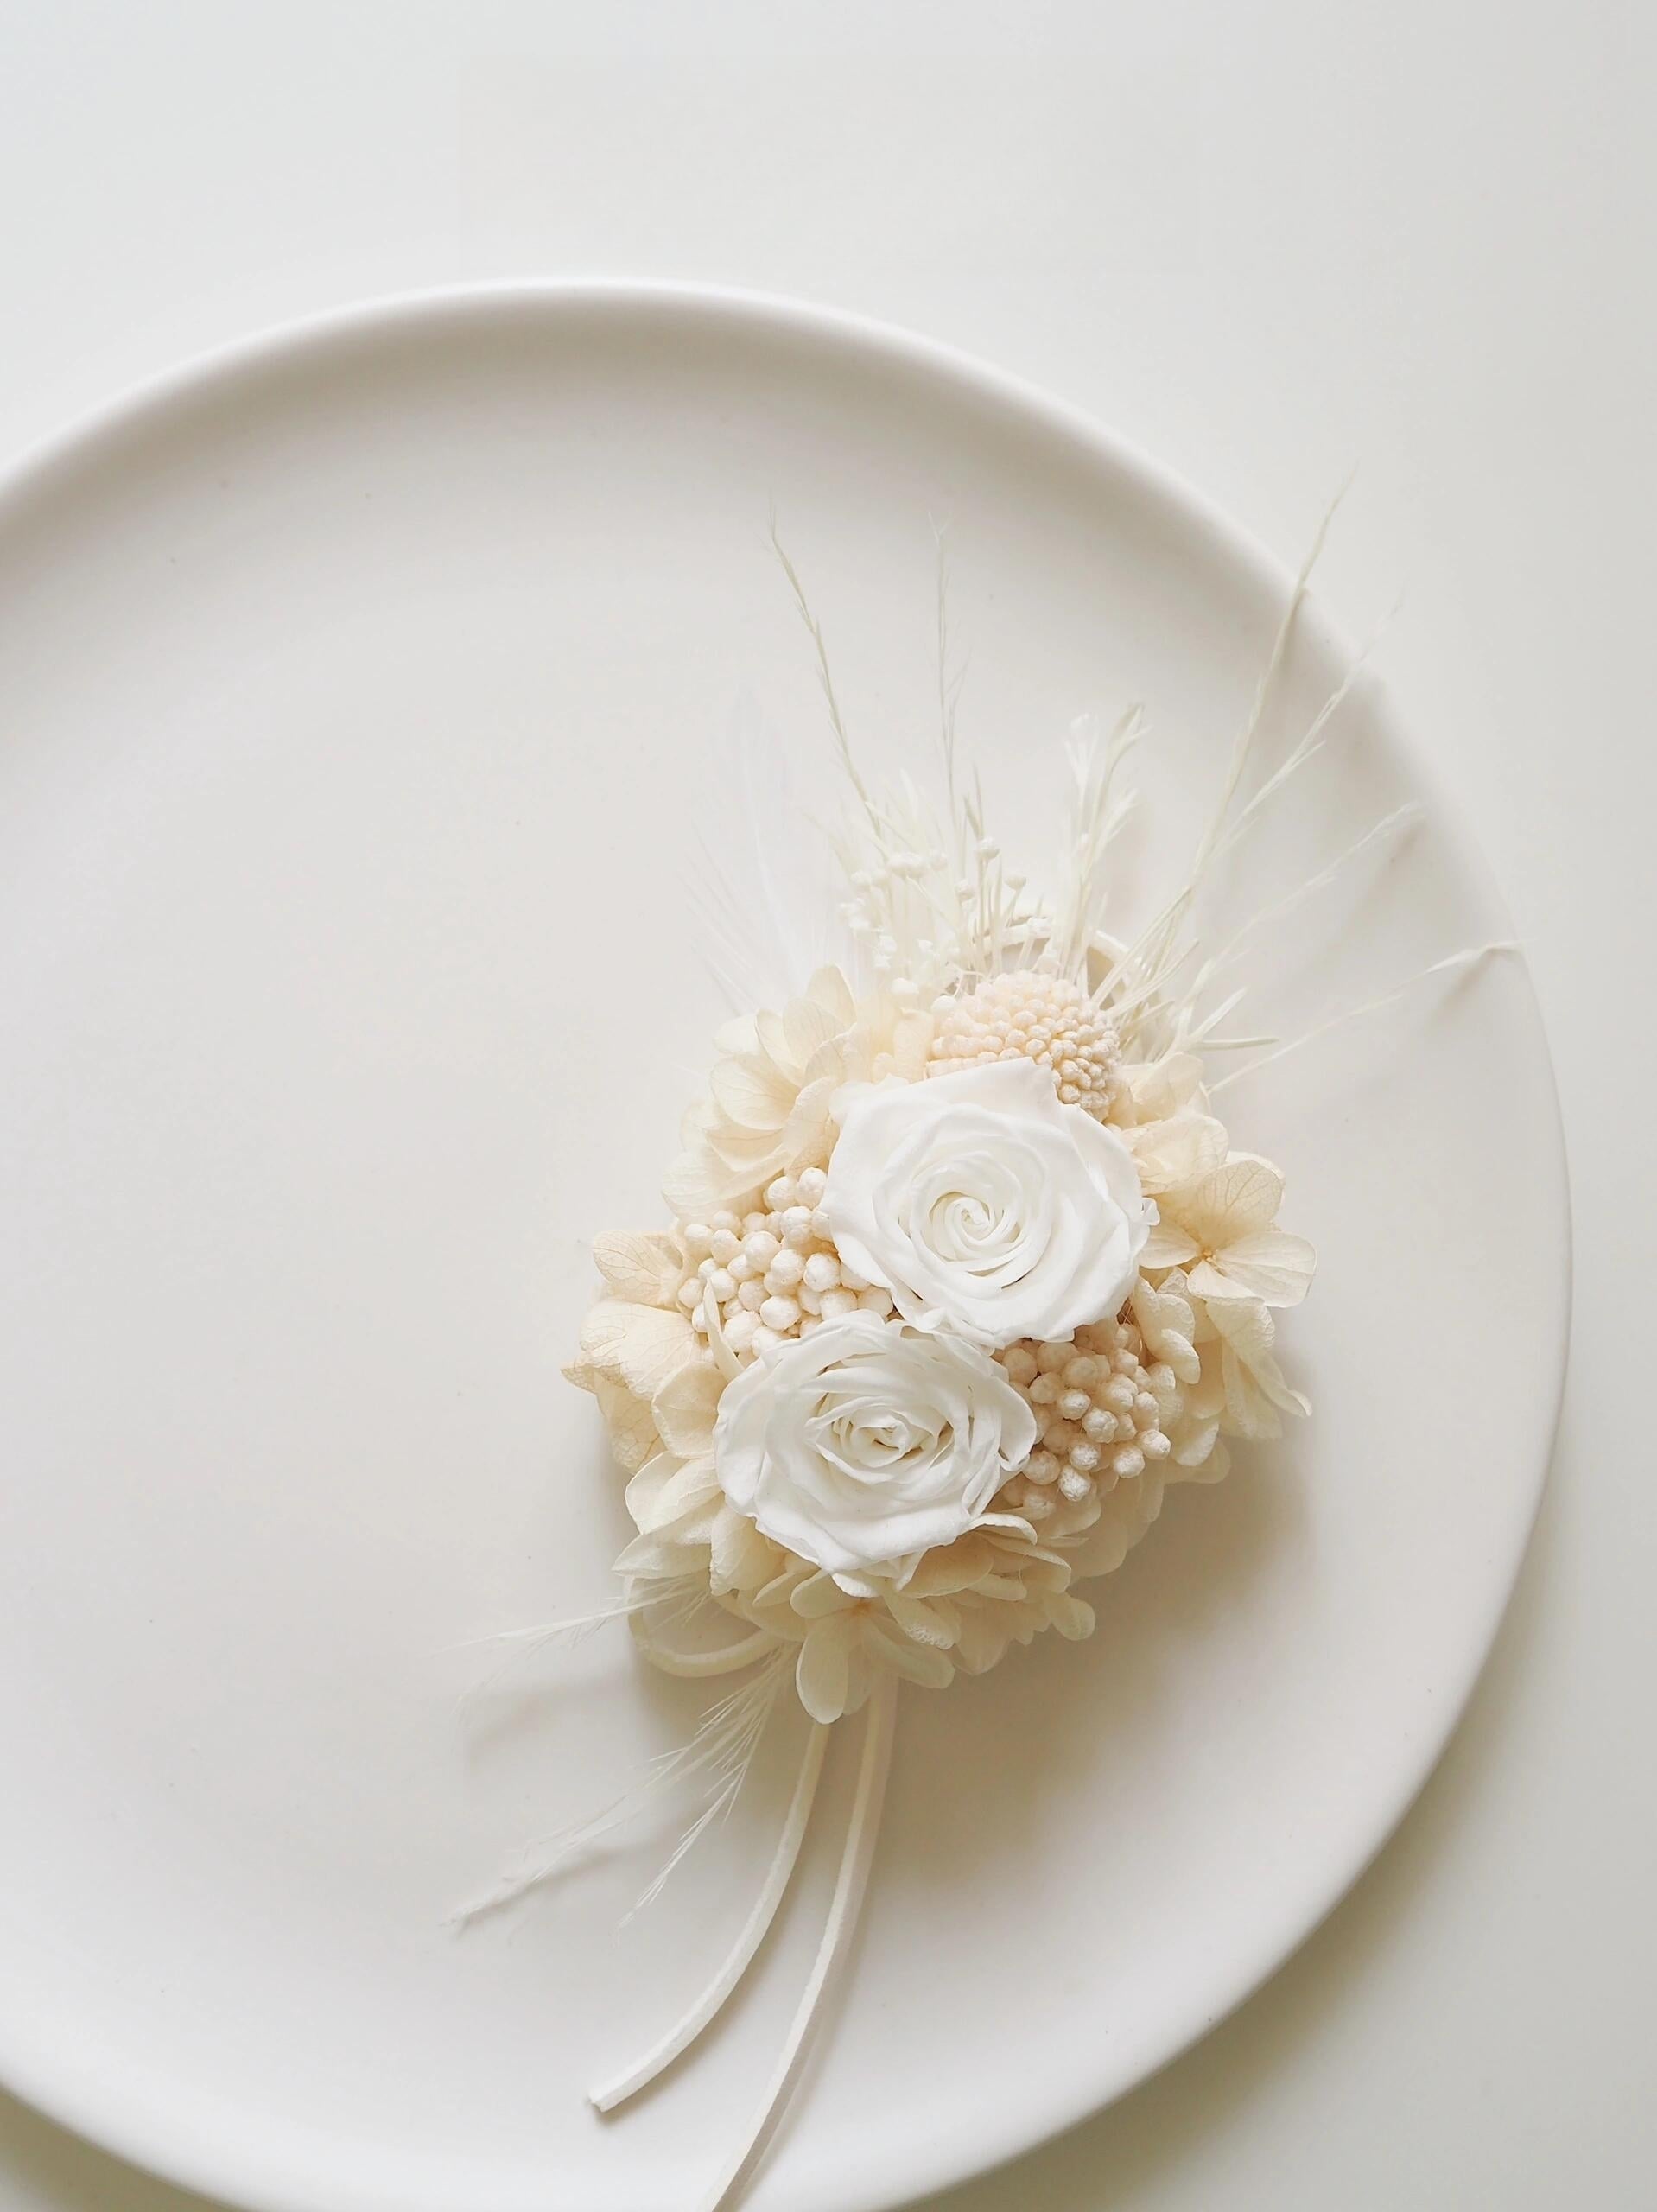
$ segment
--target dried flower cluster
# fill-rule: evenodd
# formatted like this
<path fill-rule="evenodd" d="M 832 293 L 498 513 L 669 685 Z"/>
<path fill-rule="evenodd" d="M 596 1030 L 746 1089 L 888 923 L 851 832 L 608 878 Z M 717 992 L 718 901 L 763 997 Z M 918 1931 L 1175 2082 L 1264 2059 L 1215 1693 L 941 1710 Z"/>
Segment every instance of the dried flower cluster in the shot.
<path fill-rule="evenodd" d="M 1170 992 L 1178 939 L 1165 916 L 1134 949 L 1114 946 L 1094 911 L 1110 768 L 1078 757 L 1080 879 L 1050 912 L 1007 877 L 976 818 L 930 826 L 895 802 L 869 802 L 848 862 L 869 979 L 825 968 L 795 1001 L 729 1025 L 666 1188 L 676 1219 L 663 1235 L 601 1238 L 594 1250 L 606 1284 L 568 1373 L 600 1398 L 623 1465 L 638 1535 L 617 1562 L 639 1612 L 695 1590 L 742 1624 L 741 1663 L 790 1650 L 801 1701 L 822 1722 L 858 1707 L 882 1672 L 937 1688 L 1049 1629 L 1085 1636 L 1094 1619 L 1076 1586 L 1114 1568 L 1158 1514 L 1167 1484 L 1222 1475 L 1229 1437 L 1273 1437 L 1285 1414 L 1305 1409 L 1276 1363 L 1273 1313 L 1303 1297 L 1313 1271 L 1311 1247 L 1276 1225 L 1283 1179 L 1267 1162 L 1233 1151 L 1209 1102 L 1196 1008 Z M 946 878 L 959 921 L 939 927 Z"/>
<path fill-rule="evenodd" d="M 1077 1640 L 1095 1626 L 1082 1586 L 1114 1571 L 1156 1518 L 1169 1484 L 1223 1477 L 1231 1439 L 1270 1439 L 1306 1406 L 1278 1365 L 1275 1316 L 1304 1299 L 1314 1269 L 1311 1245 L 1278 1225 L 1284 1178 L 1267 1160 L 1235 1148 L 1214 1107 L 1216 1057 L 1271 1041 L 1222 1033 L 1240 991 L 1209 1002 L 1247 931 L 1210 950 L 1193 921 L 1200 886 L 1323 739 L 1339 693 L 1274 767 L 1249 785 L 1262 711 L 1306 582 L 1304 572 L 1216 811 L 1184 882 L 1127 944 L 1105 929 L 1112 839 L 1131 801 L 1121 783 L 1140 717 L 1074 738 L 1064 864 L 1048 897 L 1006 866 L 977 786 L 959 779 L 941 621 L 942 796 L 934 806 L 909 784 L 872 789 L 851 755 L 816 626 L 800 596 L 852 804 L 840 838 L 846 950 L 784 1003 L 727 1023 L 664 1185 L 670 1225 L 595 1242 L 604 1285 L 568 1375 L 600 1401 L 637 1533 L 617 1560 L 625 1615 L 651 1661 L 682 1675 L 744 1675 L 663 1774 L 702 1778 L 707 1803 L 680 1851 L 731 1802 L 776 1700 L 790 1682 L 813 1722 L 777 1858 L 738 1945 L 688 2013 L 639 2063 L 591 2094 L 606 2111 L 651 2081 L 709 2024 L 739 1981 L 788 1885 L 813 1802 L 828 1724 L 869 1704 L 855 1796 L 822 1949 L 760 2114 L 711 2203 L 721 2212 L 740 2195 L 787 2096 L 827 1968 L 854 1920 L 888 1764 L 896 1684 L 941 1688 L 1049 1630 Z M 1269 910 L 1279 914 L 1331 876 L 1332 867 Z M 558 1859 L 498 1894 L 519 1894 Z"/>
<path fill-rule="evenodd" d="M 1116 1089 L 1114 1071 L 1120 1056 L 1119 1039 L 1077 983 L 1052 974 L 1020 968 L 990 976 L 962 995 L 941 996 L 933 1007 L 936 1027 L 930 1049 L 928 1074 L 941 1075 L 994 1061 L 1025 1056 L 1052 1071 L 1059 1100 L 1106 1119 Z"/>

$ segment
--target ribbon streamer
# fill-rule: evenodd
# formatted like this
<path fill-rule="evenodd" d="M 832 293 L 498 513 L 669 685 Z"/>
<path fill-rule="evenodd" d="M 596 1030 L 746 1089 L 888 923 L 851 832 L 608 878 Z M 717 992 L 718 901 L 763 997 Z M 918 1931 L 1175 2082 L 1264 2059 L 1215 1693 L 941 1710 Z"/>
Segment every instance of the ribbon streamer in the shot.
<path fill-rule="evenodd" d="M 872 1692 L 854 1803 L 833 1897 L 811 1974 L 788 2033 L 777 2069 L 738 2156 L 705 2203 L 704 2212 L 729 2212 L 759 2165 L 780 2122 L 807 2056 L 810 2034 L 822 2000 L 855 1931 L 877 1840 L 892 1749 L 898 1681 L 888 1674 L 879 1680 Z"/>
<path fill-rule="evenodd" d="M 762 1943 L 790 1882 L 810 1817 L 829 1732 L 828 1726 L 813 1723 L 786 1819 L 767 1876 L 747 1920 L 721 1969 L 683 2016 L 633 2067 L 588 2091 L 589 2101 L 600 2113 L 608 2113 L 649 2085 L 695 2041 L 724 2006 Z"/>

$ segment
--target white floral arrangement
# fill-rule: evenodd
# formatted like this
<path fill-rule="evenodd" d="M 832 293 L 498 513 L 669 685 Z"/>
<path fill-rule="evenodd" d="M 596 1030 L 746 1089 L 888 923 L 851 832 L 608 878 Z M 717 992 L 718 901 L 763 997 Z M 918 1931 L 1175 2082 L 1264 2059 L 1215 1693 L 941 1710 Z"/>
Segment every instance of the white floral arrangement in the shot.
<path fill-rule="evenodd" d="M 845 949 L 785 1005 L 742 1013 L 718 1033 L 707 1094 L 692 1104 L 664 1184 L 666 1228 L 599 1236 L 592 1248 L 604 1282 L 567 1376 L 599 1401 L 636 1532 L 614 1564 L 621 1596 L 570 1630 L 625 1616 L 647 1659 L 678 1676 L 742 1678 L 649 1781 L 700 1780 L 705 1801 L 669 1866 L 734 1799 L 765 1726 L 790 1684 L 810 1721 L 793 1799 L 763 1889 L 733 1950 L 699 1999 L 639 2063 L 589 2094 L 606 2111 L 656 2078 L 714 2018 L 755 1954 L 793 1873 L 832 1730 L 868 1707 L 854 1805 L 822 1948 L 759 2111 L 706 2209 L 737 2201 L 779 2119 L 866 1882 L 891 1751 L 897 1687 L 941 1690 L 1050 1630 L 1076 1641 L 1095 1625 L 1085 1588 L 1117 1569 L 1157 1517 L 1169 1484 L 1224 1478 L 1232 1440 L 1270 1441 L 1309 1406 L 1279 1367 L 1276 1318 L 1301 1304 L 1315 1270 L 1311 1244 L 1279 1224 L 1286 1178 L 1268 1159 L 1234 1148 L 1213 1101 L 1235 1072 L 1291 1047 L 1222 1033 L 1241 991 L 1215 996 L 1246 931 L 1209 948 L 1193 921 L 1199 887 L 1324 739 L 1345 685 L 1271 770 L 1253 776 L 1267 697 L 1306 588 L 1303 570 L 1216 811 L 1183 884 L 1129 942 L 1106 930 L 1113 839 L 1132 803 L 1124 772 L 1141 729 L 1136 709 L 1106 738 L 1083 724 L 1072 734 L 1065 868 L 1045 892 L 1010 869 L 956 764 L 953 688 L 943 673 L 940 794 L 871 785 L 851 754 L 820 633 L 784 556 L 784 566 L 812 639 L 850 805 L 835 841 Z M 485 1902 L 517 1895 L 561 1863 L 562 1851 Z M 1338 861 L 1276 903 L 1279 914 L 1330 879 Z M 1409 808 L 1378 824 L 1342 861 L 1398 826 Z"/>
<path fill-rule="evenodd" d="M 638 1534 L 616 1563 L 637 1592 L 703 1593 L 744 1626 L 741 1664 L 786 1653 L 802 1705 L 822 1724 L 859 1709 L 882 1674 L 935 1688 L 986 1669 L 1040 1632 L 1085 1637 L 1095 1617 L 1076 1586 L 1114 1570 L 1156 1517 L 1169 1482 L 1222 1477 L 1228 1437 L 1270 1439 L 1305 1402 L 1286 1384 L 1274 1352 L 1274 1313 L 1299 1303 L 1313 1274 L 1311 1246 L 1276 1225 L 1285 1179 L 1267 1160 L 1231 1150 L 1177 1017 L 1133 989 L 1133 967 L 1086 945 L 1070 968 L 1049 954 L 1045 917 L 988 965 L 984 944 L 963 937 L 941 954 L 929 1003 L 909 976 L 858 993 L 841 969 L 824 969 L 799 1001 L 722 1032 L 708 1096 L 691 1110 L 691 1146 L 668 1178 L 677 1220 L 665 1234 L 604 1236 L 594 1247 L 607 1293 L 591 1311 L 569 1377 L 600 1401 Z"/>

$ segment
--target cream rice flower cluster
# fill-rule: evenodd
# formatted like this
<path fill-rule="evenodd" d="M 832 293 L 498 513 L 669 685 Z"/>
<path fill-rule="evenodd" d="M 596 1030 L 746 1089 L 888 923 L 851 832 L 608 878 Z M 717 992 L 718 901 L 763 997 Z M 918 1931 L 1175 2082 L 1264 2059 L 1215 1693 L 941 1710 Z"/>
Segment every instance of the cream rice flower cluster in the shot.
<path fill-rule="evenodd" d="M 1266 1160 L 1232 1151 L 1190 1052 L 1125 1061 L 1089 1029 L 1100 1079 L 1082 1087 L 1039 1021 L 1004 1023 L 994 1053 L 969 1057 L 898 988 L 859 998 L 841 970 L 825 968 L 797 1001 L 722 1030 L 708 1093 L 685 1119 L 683 1152 L 667 1178 L 670 1230 L 596 1241 L 604 1294 L 589 1312 L 569 1377 L 597 1397 L 623 1471 L 635 1535 L 616 1563 L 634 1592 L 703 1596 L 743 1626 L 742 1649 L 791 1649 L 800 1701 L 824 1722 L 858 1708 L 882 1670 L 931 1688 L 986 1669 L 1044 1630 L 1084 1637 L 1095 1617 L 1075 1586 L 1114 1569 L 1158 1515 L 1168 1484 L 1223 1474 L 1228 1439 L 1275 1436 L 1286 1414 L 1305 1411 L 1275 1358 L 1274 1314 L 1303 1298 L 1313 1268 L 1310 1245 L 1276 1226 L 1283 1178 Z M 1012 989 L 986 996 L 975 1020 L 1025 1001 Z"/>

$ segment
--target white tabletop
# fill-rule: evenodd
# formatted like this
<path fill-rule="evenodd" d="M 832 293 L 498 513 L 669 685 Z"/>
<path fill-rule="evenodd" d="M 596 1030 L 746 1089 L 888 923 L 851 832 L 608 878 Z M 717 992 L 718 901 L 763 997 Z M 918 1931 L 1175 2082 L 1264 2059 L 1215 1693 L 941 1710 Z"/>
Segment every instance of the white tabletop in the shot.
<path fill-rule="evenodd" d="M 371 294 L 471 278 L 577 274 L 715 279 L 857 308 L 955 342 L 1077 401 L 1203 486 L 1286 558 L 1299 553 L 1334 486 L 1359 469 L 1323 575 L 1326 597 L 1360 631 L 1405 593 L 1382 666 L 1480 832 L 1527 941 L 1552 1039 L 1572 1155 L 1578 1314 L 1565 1427 L 1535 1544 L 1485 1681 L 1425 1797 L 1356 1892 L 1267 1989 L 1159 2080 L 1019 2167 L 936 2199 L 930 2212 L 1322 2212 L 1647 2202 L 1657 2159 L 1645 1996 L 1657 1967 L 1647 1886 L 1657 1812 L 1647 1713 L 1654 1654 L 1643 1589 L 1657 1514 L 1646 1407 L 1653 1179 L 1651 594 L 1657 461 L 1652 431 L 1657 19 L 1634 0 L 1398 0 L 1381 9 L 1343 0 L 1174 0 L 1159 8 L 1025 0 L 6 0 L 0 7 L 0 457 L 177 358 L 264 325 Z M 0 2100 L 0 2212 L 187 2212 L 187 2201 Z"/>

